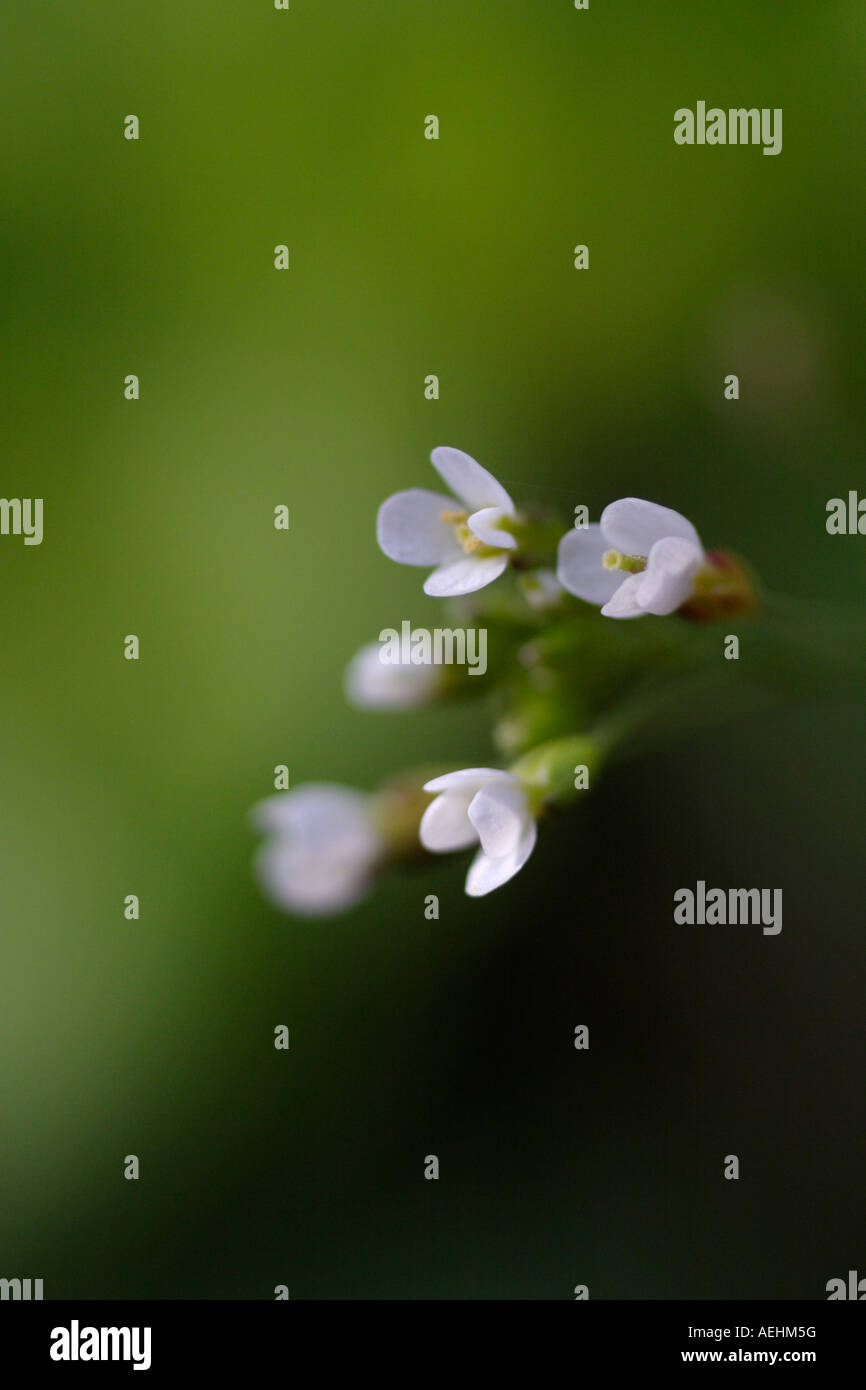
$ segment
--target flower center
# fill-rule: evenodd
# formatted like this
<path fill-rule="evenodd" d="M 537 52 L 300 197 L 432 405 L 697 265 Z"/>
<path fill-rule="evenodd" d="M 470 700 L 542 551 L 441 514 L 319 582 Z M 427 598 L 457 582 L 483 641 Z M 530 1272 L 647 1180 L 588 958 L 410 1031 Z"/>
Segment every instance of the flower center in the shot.
<path fill-rule="evenodd" d="M 440 514 L 440 519 L 444 524 L 452 526 L 457 540 L 466 555 L 479 554 L 486 557 L 499 553 L 496 548 L 485 544 L 479 537 L 474 534 L 466 524 L 469 515 L 467 511 L 458 509 L 444 509 Z"/>
<path fill-rule="evenodd" d="M 484 547 L 483 542 L 465 524 L 460 524 L 455 527 L 455 532 L 458 540 L 466 554 L 471 554 L 476 553 Z"/>
<path fill-rule="evenodd" d="M 602 564 L 605 569 L 611 571 L 622 571 L 633 574 L 643 572 L 646 568 L 646 558 L 624 554 L 614 549 L 609 549 L 602 555 Z"/>

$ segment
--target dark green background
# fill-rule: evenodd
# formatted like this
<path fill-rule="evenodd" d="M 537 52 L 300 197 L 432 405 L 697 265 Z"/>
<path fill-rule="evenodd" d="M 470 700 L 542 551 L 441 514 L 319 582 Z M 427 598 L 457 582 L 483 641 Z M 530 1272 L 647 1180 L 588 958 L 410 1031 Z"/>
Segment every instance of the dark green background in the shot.
<path fill-rule="evenodd" d="M 765 715 L 617 770 L 580 811 L 545 830 L 532 861 L 511 886 L 478 903 L 463 898 L 464 857 L 386 881 L 363 909 L 324 925 L 285 919 L 262 902 L 251 878 L 247 811 L 285 761 L 293 778 L 368 785 L 419 757 L 460 767 L 492 759 L 481 710 L 364 716 L 344 705 L 340 673 L 356 647 L 404 618 L 436 624 L 443 608 L 420 594 L 421 572 L 392 565 L 375 547 L 374 512 L 391 490 L 436 484 L 427 457 L 436 443 L 467 448 L 524 500 L 602 505 L 632 492 L 684 510 L 707 543 L 733 546 L 778 590 L 861 603 L 866 540 L 825 535 L 825 501 L 863 480 L 863 8 L 852 3 L 592 3 L 459 0 L 295 0 L 286 14 L 266 0 L 4 0 L 0 16 L 3 495 L 45 497 L 44 545 L 1 536 L 0 1276 L 44 1277 L 46 1297 L 267 1298 L 284 1282 L 294 1298 L 568 1298 L 584 1282 L 593 1298 L 823 1298 L 827 1279 L 866 1264 L 863 1178 L 863 713 L 858 703 Z M 784 888 L 784 931 L 674 927 L 671 892 L 697 880 Z M 676 147 L 672 112 L 697 102 L 784 108 L 784 149 Z M 741 401 L 722 400 L 725 373 L 740 373 Z M 274 1024 L 291 1027 L 290 1053 L 272 1049 Z M 423 920 L 425 893 L 441 894 L 441 920 Z M 273 271 L 274 244 L 290 245 L 291 271 Z M 128 632 L 141 636 L 140 663 L 121 659 Z M 423 1156 L 440 1155 L 441 1181 L 423 1181 Z M 291 507 L 291 532 L 273 531 L 275 504 Z M 124 921 L 123 897 L 140 894 L 141 922 Z M 141 401 L 123 401 L 126 373 L 141 376 Z M 140 1155 L 140 1182 L 122 1180 L 125 1154 Z M 571 1046 L 579 1022 L 592 1028 L 588 1055 Z M 723 1181 L 722 1160 L 740 1155 L 741 1181 Z M 572 269 L 575 243 L 590 245 L 590 270 Z M 122 139 L 126 114 L 140 116 L 140 142 Z M 426 114 L 440 116 L 439 143 L 422 139 Z M 423 378 L 438 373 L 442 399 L 424 400 Z"/>

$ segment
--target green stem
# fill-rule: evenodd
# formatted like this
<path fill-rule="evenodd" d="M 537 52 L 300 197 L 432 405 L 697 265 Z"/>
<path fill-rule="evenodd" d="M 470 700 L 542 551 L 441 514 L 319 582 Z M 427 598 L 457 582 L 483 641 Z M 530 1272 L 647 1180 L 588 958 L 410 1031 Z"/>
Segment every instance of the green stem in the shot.
<path fill-rule="evenodd" d="M 777 702 L 770 693 L 758 686 L 735 680 L 727 683 L 714 674 L 688 678 L 640 692 L 603 717 L 593 729 L 593 736 L 598 742 L 607 761 L 615 762 L 656 750 L 705 730 L 774 706 Z"/>

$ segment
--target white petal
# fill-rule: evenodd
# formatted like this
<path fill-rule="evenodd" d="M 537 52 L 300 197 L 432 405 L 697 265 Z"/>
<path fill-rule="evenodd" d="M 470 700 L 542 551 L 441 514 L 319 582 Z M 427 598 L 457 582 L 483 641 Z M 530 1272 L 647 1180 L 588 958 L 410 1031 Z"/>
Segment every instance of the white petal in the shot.
<path fill-rule="evenodd" d="M 419 826 L 419 837 L 423 847 L 432 852 L 447 852 L 462 849 L 477 842 L 478 837 L 467 813 L 472 794 L 470 790 L 466 794 L 455 792 L 443 792 L 425 810 Z"/>
<path fill-rule="evenodd" d="M 312 854 L 336 852 L 361 856 L 372 852 L 379 845 L 379 838 L 369 819 L 367 794 L 341 785 L 311 783 L 270 797 L 253 808 L 252 814 L 253 822 L 258 829 L 273 832 L 290 839 L 302 849 Z"/>
<path fill-rule="evenodd" d="M 370 885 L 372 864 L 369 860 L 312 854 L 276 836 L 260 849 L 255 860 L 256 875 L 264 893 L 277 907 L 309 916 L 331 915 L 350 907 L 364 895 Z"/>
<path fill-rule="evenodd" d="M 692 523 L 676 511 L 652 502 L 635 498 L 624 498 L 609 504 L 602 513 L 600 524 L 609 547 L 618 549 L 625 554 L 648 557 L 651 548 L 657 541 L 669 536 L 678 537 L 700 546 L 699 537 Z"/>
<path fill-rule="evenodd" d="M 514 536 L 498 524 L 506 514 L 501 507 L 489 507 L 478 511 L 469 516 L 467 523 L 470 530 L 486 545 L 513 549 L 517 548 L 517 541 Z"/>
<path fill-rule="evenodd" d="M 644 616 L 646 611 L 638 601 L 638 594 L 643 575 L 644 574 L 631 575 L 621 583 L 612 597 L 602 608 L 601 612 L 604 616 L 623 619 Z"/>
<path fill-rule="evenodd" d="M 346 671 L 344 681 L 347 700 L 358 708 L 377 710 L 403 709 L 422 704 L 434 696 L 442 678 L 440 669 L 433 665 L 387 664 L 381 660 L 383 649 L 380 643 L 371 643 L 360 649 L 353 658 Z"/>
<path fill-rule="evenodd" d="M 465 452 L 451 447 L 438 447 L 431 453 L 431 462 L 457 497 L 461 499 L 471 511 L 495 506 L 512 516 L 515 510 L 512 500 L 504 488 L 492 475 Z"/>
<path fill-rule="evenodd" d="M 507 555 L 484 557 L 464 555 L 459 559 L 445 562 L 429 575 L 423 586 L 425 594 L 437 597 L 452 597 L 476 591 L 492 582 L 502 574 L 508 563 Z"/>
<path fill-rule="evenodd" d="M 561 538 L 558 549 L 557 576 L 560 583 L 573 594 L 586 601 L 600 605 L 607 602 L 623 582 L 621 572 L 607 570 L 602 565 L 602 556 L 611 546 L 605 538 L 598 523 L 582 528 L 573 528 Z"/>
<path fill-rule="evenodd" d="M 465 890 L 468 895 L 475 897 L 483 896 L 506 882 L 516 874 L 529 857 L 535 845 L 537 836 L 537 828 L 534 820 L 530 820 L 523 837 L 511 853 L 497 858 L 491 858 L 481 850 L 473 860 L 467 875 Z"/>
<path fill-rule="evenodd" d="M 442 511 L 454 511 L 453 498 L 424 489 L 414 488 L 391 495 L 379 508 L 377 519 L 377 540 L 380 547 L 388 557 L 400 563 L 419 565 L 439 564 L 447 558 L 463 554 L 451 525 L 441 519 Z"/>
<path fill-rule="evenodd" d="M 469 800 L 485 782 L 492 780 L 510 780 L 514 775 L 500 769 L 482 768 L 463 769 L 436 777 L 424 784 L 423 790 L 429 792 L 438 792 L 444 790 L 456 790 L 469 792 Z"/>
<path fill-rule="evenodd" d="M 497 858 L 511 853 L 519 843 L 531 818 L 528 811 L 525 785 L 515 776 L 507 781 L 499 780 L 486 783 L 476 794 L 468 808 L 468 817 L 477 830 L 483 851 L 489 856 Z"/>
<path fill-rule="evenodd" d="M 691 596 L 694 578 L 703 564 L 704 556 L 701 547 L 687 540 L 668 537 L 654 544 L 649 553 L 647 570 L 636 577 L 640 582 L 637 588 L 637 599 L 644 611 L 657 615 L 666 615 L 675 611 Z"/>

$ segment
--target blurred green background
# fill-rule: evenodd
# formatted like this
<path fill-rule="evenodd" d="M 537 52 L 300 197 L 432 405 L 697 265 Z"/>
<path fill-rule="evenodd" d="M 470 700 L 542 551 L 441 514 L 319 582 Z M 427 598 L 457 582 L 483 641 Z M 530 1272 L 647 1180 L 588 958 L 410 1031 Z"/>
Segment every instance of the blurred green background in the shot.
<path fill-rule="evenodd" d="M 826 1280 L 864 1263 L 863 796 L 866 750 L 862 708 L 837 703 L 756 718 L 614 771 L 586 808 L 548 828 L 528 868 L 506 889 L 476 903 L 463 898 L 464 856 L 384 882 L 364 907 L 330 923 L 291 921 L 264 904 L 252 880 L 247 812 L 286 762 L 293 778 L 368 785 L 419 757 L 460 767 L 493 757 L 479 708 L 367 716 L 345 706 L 340 677 L 355 648 L 405 618 L 436 623 L 419 571 L 390 564 L 374 544 L 375 509 L 391 490 L 437 484 L 427 457 L 437 443 L 468 449 L 523 499 L 599 508 L 619 495 L 650 496 L 691 516 L 706 542 L 736 548 L 780 591 L 861 603 L 866 540 L 825 535 L 825 502 L 863 479 L 864 198 L 859 166 L 864 10 L 851 3 L 601 3 L 441 0 L 436 4 L 240 0 L 4 1 L 0 15 L 4 495 L 45 497 L 43 546 L 0 537 L 3 928 L 0 937 L 0 1276 L 43 1277 L 46 1297 L 267 1298 L 284 1282 L 294 1298 L 569 1298 L 579 1282 L 596 1298 L 823 1298 Z M 697 880 L 784 887 L 784 930 L 674 928 L 671 892 Z M 784 108 L 784 152 L 676 147 L 672 112 L 697 102 Z M 722 400 L 725 373 L 740 374 L 741 401 Z M 140 663 L 121 659 L 125 634 L 140 635 Z M 573 1051 L 573 1028 L 590 1024 L 591 1052 Z M 275 1024 L 290 1025 L 291 1052 L 273 1051 Z M 722 1158 L 740 1155 L 741 1181 L 723 1181 Z M 440 893 L 441 920 L 424 921 L 425 893 Z M 273 270 L 273 246 L 290 245 L 291 271 Z M 275 504 L 291 507 L 291 532 L 273 530 Z M 125 894 L 141 896 L 141 921 L 123 920 Z M 141 401 L 123 400 L 126 373 L 141 376 Z M 439 1154 L 441 1181 L 423 1181 L 426 1153 Z M 140 1156 L 140 1182 L 122 1179 L 125 1154 Z M 575 243 L 590 245 L 590 270 L 572 269 Z M 140 116 L 140 142 L 122 138 L 126 114 Z M 440 141 L 422 138 L 426 114 L 439 115 Z M 426 374 L 440 375 L 441 399 L 424 400 Z"/>

